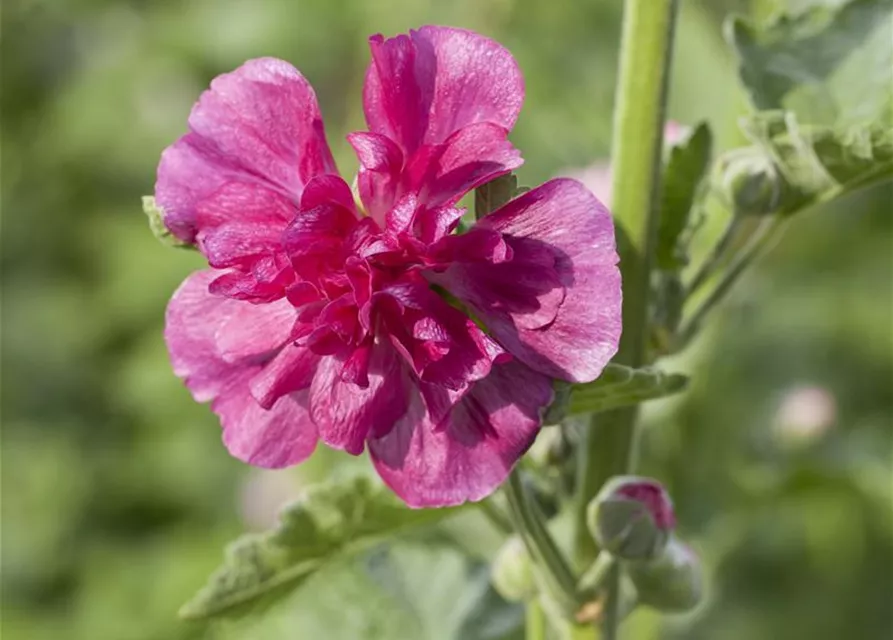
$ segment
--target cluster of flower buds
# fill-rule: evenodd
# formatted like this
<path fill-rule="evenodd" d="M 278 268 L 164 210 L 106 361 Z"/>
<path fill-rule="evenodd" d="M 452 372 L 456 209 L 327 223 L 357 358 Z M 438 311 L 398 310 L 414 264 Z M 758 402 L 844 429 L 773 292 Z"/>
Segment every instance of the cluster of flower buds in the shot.
<path fill-rule="evenodd" d="M 590 530 L 603 552 L 623 563 L 626 572 L 636 589 L 638 602 L 665 611 L 684 611 L 693 608 L 701 599 L 703 588 L 699 558 L 689 547 L 677 539 L 674 532 L 676 522 L 671 500 L 663 486 L 653 479 L 633 476 L 620 476 L 609 481 L 589 505 L 587 521 Z"/>

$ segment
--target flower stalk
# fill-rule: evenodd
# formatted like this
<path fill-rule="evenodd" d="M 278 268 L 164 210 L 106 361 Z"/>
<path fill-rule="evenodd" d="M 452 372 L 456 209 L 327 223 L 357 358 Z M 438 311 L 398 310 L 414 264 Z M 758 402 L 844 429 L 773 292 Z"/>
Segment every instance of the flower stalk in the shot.
<path fill-rule="evenodd" d="M 719 281 L 679 330 L 677 341 L 674 347 L 674 351 L 679 351 L 689 344 L 699 331 L 708 315 L 727 294 L 732 287 L 753 262 L 774 246 L 789 224 L 790 218 L 779 217 L 767 218 L 754 233 L 753 238 L 724 273 Z"/>
<path fill-rule="evenodd" d="M 545 519 L 530 501 L 524 487 L 520 469 L 515 469 L 509 476 L 505 486 L 511 516 L 517 530 L 534 561 L 548 594 L 567 617 L 571 617 L 576 613 L 578 606 L 576 590 L 576 580 L 570 567 L 545 525 Z"/>
<path fill-rule="evenodd" d="M 624 295 L 623 308 L 624 325 L 619 352 L 615 361 L 632 366 L 644 365 L 648 332 L 649 282 L 659 217 L 660 179 L 666 96 L 678 2 L 674 0 L 625 0 L 611 159 L 613 171 L 613 212 L 616 221 Z M 597 548 L 586 527 L 586 505 L 610 477 L 631 471 L 635 460 L 637 410 L 630 408 L 594 416 L 582 449 L 578 482 L 575 544 L 577 560 L 585 567 L 594 560 Z M 603 638 L 616 638 L 619 623 L 620 571 L 616 566 L 607 576 Z"/>

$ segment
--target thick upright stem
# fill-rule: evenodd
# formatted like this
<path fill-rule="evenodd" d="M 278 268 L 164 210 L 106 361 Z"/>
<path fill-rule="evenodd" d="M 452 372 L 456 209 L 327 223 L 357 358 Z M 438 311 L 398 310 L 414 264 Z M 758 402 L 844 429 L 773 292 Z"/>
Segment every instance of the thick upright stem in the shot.
<path fill-rule="evenodd" d="M 649 323 L 649 282 L 659 217 L 660 174 L 666 97 L 677 5 L 677 0 L 625 0 L 612 149 L 613 199 L 612 209 L 618 226 L 618 247 L 624 294 L 624 325 L 620 348 L 616 361 L 632 366 L 640 366 L 645 362 Z M 608 478 L 630 470 L 635 458 L 637 412 L 634 408 L 599 414 L 594 417 L 583 447 L 577 491 L 577 524 L 575 541 L 578 561 L 587 564 L 593 562 L 597 550 L 585 524 L 586 505 Z M 609 575 L 605 637 L 616 638 L 617 612 L 613 609 L 619 601 L 619 570 Z"/>
<path fill-rule="evenodd" d="M 612 150 L 613 198 L 612 210 L 618 227 L 617 236 L 624 295 L 623 313 L 624 327 L 617 361 L 633 366 L 643 365 L 648 331 L 648 307 L 649 281 L 654 241 L 659 218 L 660 173 L 663 138 L 664 110 L 677 4 L 676 0 L 626 0 L 625 4 Z M 585 527 L 585 506 L 608 477 L 626 470 L 634 448 L 635 409 L 600 414 L 595 417 L 584 447 L 579 486 L 577 551 L 580 560 L 587 563 L 593 559 L 596 549 Z"/>
<path fill-rule="evenodd" d="M 622 230 L 618 235 L 618 249 L 620 253 L 624 296 L 624 327 L 618 360 L 635 367 L 643 364 L 648 331 L 648 306 L 649 280 L 659 219 L 660 181 L 665 107 L 677 4 L 676 0 L 625 0 L 611 158 L 613 181 L 613 213 Z"/>

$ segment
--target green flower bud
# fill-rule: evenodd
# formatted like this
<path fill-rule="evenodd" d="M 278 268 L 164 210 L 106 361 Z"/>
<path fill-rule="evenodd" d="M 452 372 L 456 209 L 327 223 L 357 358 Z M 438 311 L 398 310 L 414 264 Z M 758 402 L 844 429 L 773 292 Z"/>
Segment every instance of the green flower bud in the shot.
<path fill-rule="evenodd" d="M 675 525 L 675 518 L 670 497 L 660 483 L 653 479 L 634 476 L 620 476 L 609 481 L 589 505 L 587 513 L 587 523 L 590 531 L 602 549 L 623 560 L 644 560 L 659 557 Z"/>
<path fill-rule="evenodd" d="M 736 214 L 759 216 L 773 213 L 780 204 L 783 187 L 783 180 L 771 159 L 757 148 L 746 148 L 732 151 L 725 155 L 719 162 L 720 172 L 719 182 L 721 191 L 732 205 Z"/>
<path fill-rule="evenodd" d="M 531 558 L 522 540 L 516 535 L 512 535 L 501 547 L 491 567 L 491 582 L 498 593 L 507 601 L 523 601 L 528 600 L 536 596 L 537 590 Z"/>
<path fill-rule="evenodd" d="M 700 560 L 691 548 L 672 535 L 659 558 L 644 562 L 628 563 L 626 567 L 628 576 L 636 588 L 638 595 L 638 602 L 666 612 L 683 612 L 693 608 L 702 600 L 704 588 Z"/>

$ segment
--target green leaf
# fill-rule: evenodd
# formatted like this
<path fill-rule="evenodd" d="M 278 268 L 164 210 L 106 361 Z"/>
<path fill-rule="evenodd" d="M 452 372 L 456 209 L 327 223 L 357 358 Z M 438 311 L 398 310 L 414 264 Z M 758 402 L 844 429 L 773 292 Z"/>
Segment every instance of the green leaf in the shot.
<path fill-rule="evenodd" d="M 767 25 L 759 25 L 740 17 L 731 18 L 726 25 L 727 36 L 740 57 L 740 74 L 755 107 L 760 110 L 783 108 L 794 111 L 802 121 L 814 124 L 839 125 L 880 121 L 893 122 L 893 84 L 890 79 L 893 66 L 893 0 L 851 0 L 838 8 L 817 6 L 795 16 L 780 15 Z"/>
<path fill-rule="evenodd" d="M 153 196 L 142 196 L 143 211 L 147 215 L 150 228 L 154 236 L 161 242 L 167 246 L 175 248 L 188 249 L 195 249 L 195 245 L 183 241 L 172 234 L 163 223 L 163 210 L 157 205 Z"/>
<path fill-rule="evenodd" d="M 265 604 L 291 590 L 334 558 L 361 551 L 408 528 L 436 522 L 456 513 L 458 509 L 437 509 L 413 510 L 400 503 L 388 489 L 363 477 L 336 484 L 331 483 L 310 487 L 302 498 L 281 511 L 279 525 L 268 533 L 247 535 L 234 542 L 227 550 L 224 564 L 213 574 L 204 588 L 180 610 L 180 616 L 186 618 L 205 618 L 222 614 L 239 615 L 245 612 L 247 604 L 254 604 L 263 599 Z"/>
<path fill-rule="evenodd" d="M 447 546 L 403 542 L 386 547 L 378 547 L 361 557 L 329 563 L 262 616 L 220 621 L 214 624 L 215 637 L 221 640 L 317 638 L 328 640 L 457 640 L 520 640 L 523 636 L 523 607 L 503 601 L 489 585 L 489 573 L 486 566 Z"/>
<path fill-rule="evenodd" d="M 517 177 L 510 172 L 476 188 L 475 193 L 475 218 L 480 219 L 507 203 L 519 193 Z"/>
<path fill-rule="evenodd" d="M 615 409 L 667 396 L 681 391 L 687 386 L 688 376 L 676 373 L 666 373 L 654 368 L 635 369 L 615 364 L 609 364 L 598 379 L 588 384 L 575 386 L 571 398 L 569 414 L 596 413 Z"/>
<path fill-rule="evenodd" d="M 672 146 L 663 175 L 661 201 L 661 215 L 656 253 L 656 257 L 659 268 L 670 271 L 679 269 L 687 264 L 688 259 L 679 242 L 680 235 L 688 224 L 690 212 L 697 192 L 710 164 L 712 145 L 712 134 L 707 124 L 702 122 L 682 140 Z"/>
<path fill-rule="evenodd" d="M 838 130 L 826 127 L 800 125 L 792 112 L 771 111 L 757 114 L 745 121 L 743 126 L 746 134 L 757 146 L 749 152 L 770 162 L 779 182 L 773 204 L 765 213 L 791 214 L 810 205 L 837 197 L 853 190 L 893 178 L 893 129 L 879 125 Z M 736 184 L 735 178 L 727 178 L 727 184 Z M 766 176 L 768 180 L 772 179 L 770 171 Z M 734 172 L 734 167 L 729 165 L 729 171 Z"/>

